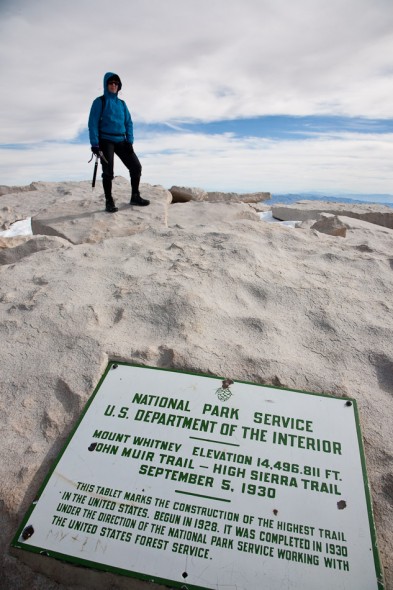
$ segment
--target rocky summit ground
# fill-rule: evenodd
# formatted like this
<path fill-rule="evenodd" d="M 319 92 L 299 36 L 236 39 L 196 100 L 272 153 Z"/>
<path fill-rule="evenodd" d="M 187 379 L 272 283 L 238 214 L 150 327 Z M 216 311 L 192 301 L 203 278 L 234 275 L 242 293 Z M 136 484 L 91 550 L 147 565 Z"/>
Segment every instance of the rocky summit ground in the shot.
<path fill-rule="evenodd" d="M 24 564 L 9 551 L 10 542 L 49 469 L 110 359 L 226 377 L 239 380 L 355 398 L 358 403 L 379 545 L 388 590 L 393 590 L 393 442 L 391 434 L 393 411 L 393 229 L 362 219 L 334 215 L 334 223 L 318 215 L 294 229 L 260 221 L 257 204 L 234 201 L 185 200 L 172 204 L 172 194 L 160 186 L 142 185 L 142 196 L 151 200 L 149 208 L 129 207 L 129 182 L 117 177 L 114 192 L 119 211 L 113 215 L 104 213 L 102 189 L 92 190 L 89 182 L 33 183 L 28 190 L 4 190 L 0 200 L 0 229 L 7 229 L 14 220 L 32 217 L 33 236 L 0 239 L 1 393 L 0 531 L 2 587 L 7 589 L 62 590 L 79 588 L 76 580 L 59 583 Z"/>

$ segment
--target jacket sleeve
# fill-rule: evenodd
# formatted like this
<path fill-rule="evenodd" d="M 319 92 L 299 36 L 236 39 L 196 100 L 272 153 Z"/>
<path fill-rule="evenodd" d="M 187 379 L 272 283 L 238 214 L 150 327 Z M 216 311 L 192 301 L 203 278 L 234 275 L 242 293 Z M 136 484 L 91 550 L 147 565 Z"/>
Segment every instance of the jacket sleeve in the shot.
<path fill-rule="evenodd" d="M 131 143 L 135 142 L 134 141 L 133 128 L 133 124 L 132 119 L 130 113 L 126 104 L 124 102 L 125 119 L 126 139 L 128 141 Z"/>
<path fill-rule="evenodd" d="M 92 146 L 99 146 L 99 123 L 101 115 L 102 107 L 102 103 L 99 97 L 93 101 L 90 112 L 88 123 L 89 134 L 90 142 Z"/>

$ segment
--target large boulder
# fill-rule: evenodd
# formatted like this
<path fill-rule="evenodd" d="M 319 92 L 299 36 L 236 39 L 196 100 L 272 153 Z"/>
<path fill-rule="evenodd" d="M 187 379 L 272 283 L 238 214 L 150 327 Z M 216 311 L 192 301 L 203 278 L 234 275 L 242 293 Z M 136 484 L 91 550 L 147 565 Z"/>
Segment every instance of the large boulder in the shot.
<path fill-rule="evenodd" d="M 183 203 L 191 201 L 203 201 L 207 199 L 207 192 L 203 189 L 195 187 L 188 187 L 172 186 L 169 190 L 172 196 L 172 203 Z"/>

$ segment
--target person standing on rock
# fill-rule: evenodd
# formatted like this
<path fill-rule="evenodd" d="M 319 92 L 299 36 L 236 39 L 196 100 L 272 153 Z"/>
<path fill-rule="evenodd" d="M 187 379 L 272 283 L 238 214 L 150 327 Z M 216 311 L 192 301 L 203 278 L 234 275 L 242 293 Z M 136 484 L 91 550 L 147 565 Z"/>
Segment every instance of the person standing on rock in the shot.
<path fill-rule="evenodd" d="M 114 177 L 114 155 L 117 155 L 130 172 L 131 184 L 131 205 L 146 206 L 151 202 L 141 197 L 139 187 L 142 168 L 133 148 L 133 124 L 130 113 L 125 102 L 117 96 L 122 87 L 121 80 L 117 74 L 109 72 L 104 75 L 104 95 L 96 98 L 93 102 L 90 112 L 88 124 L 92 154 L 98 155 L 102 154 L 101 160 L 102 168 L 102 179 L 106 203 L 106 212 L 115 213 L 118 209 L 115 205 L 112 194 L 112 181 Z"/>

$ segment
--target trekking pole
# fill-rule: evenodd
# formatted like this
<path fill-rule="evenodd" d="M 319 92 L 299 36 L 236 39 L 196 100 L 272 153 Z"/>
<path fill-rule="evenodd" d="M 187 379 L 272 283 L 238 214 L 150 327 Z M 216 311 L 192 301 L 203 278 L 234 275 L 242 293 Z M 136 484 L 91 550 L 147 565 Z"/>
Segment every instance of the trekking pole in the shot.
<path fill-rule="evenodd" d="M 92 190 L 94 189 L 95 185 L 97 172 L 98 164 L 99 155 L 96 155 L 96 160 L 94 166 L 93 176 L 92 183 Z"/>

